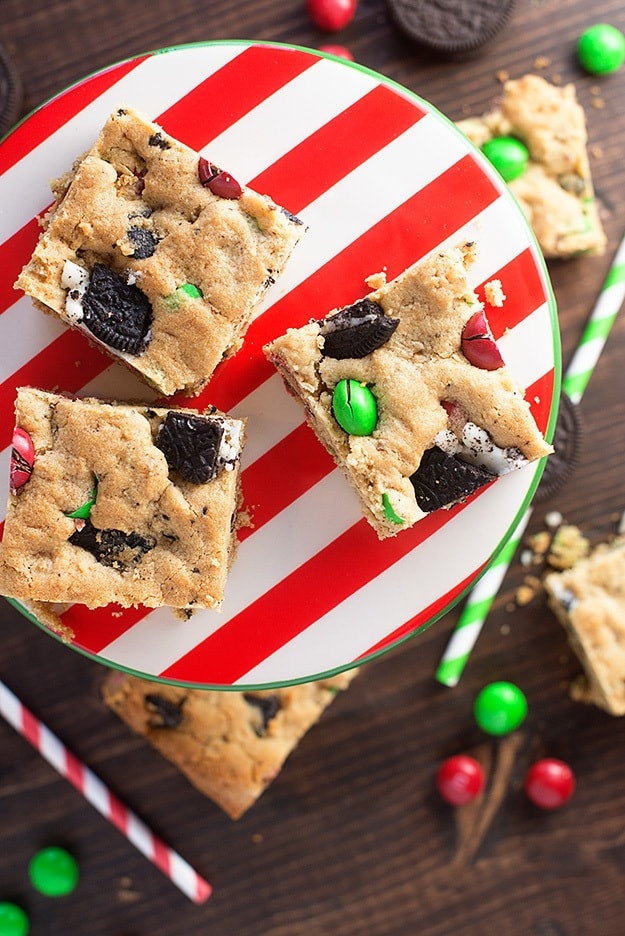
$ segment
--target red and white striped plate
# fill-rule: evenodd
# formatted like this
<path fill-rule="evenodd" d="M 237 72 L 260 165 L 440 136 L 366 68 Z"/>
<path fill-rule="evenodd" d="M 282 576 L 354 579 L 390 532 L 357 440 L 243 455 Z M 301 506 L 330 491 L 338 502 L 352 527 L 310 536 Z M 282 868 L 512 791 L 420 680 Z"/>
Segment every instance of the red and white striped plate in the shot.
<path fill-rule="evenodd" d="M 254 527 L 242 531 L 240 548 L 228 582 L 223 613 L 199 612 L 183 624 L 168 610 L 71 607 L 63 616 L 76 635 L 73 647 L 109 664 L 154 678 L 200 686 L 266 686 L 317 678 L 371 657 L 434 621 L 466 591 L 507 537 L 538 483 L 541 468 L 533 465 L 504 477 L 460 507 L 435 513 L 394 539 L 380 542 L 360 514 L 355 496 L 304 422 L 300 410 L 262 355 L 262 344 L 285 330 L 367 293 L 364 277 L 385 267 L 389 279 L 440 245 L 475 239 L 480 254 L 470 276 L 478 292 L 492 277 L 500 278 L 508 301 L 491 315 L 491 325 L 509 367 L 524 387 L 539 427 L 549 435 L 555 418 L 554 399 L 560 376 L 559 345 L 554 302 L 542 258 L 522 214 L 499 177 L 450 122 L 421 99 L 376 73 L 310 50 L 245 42 L 219 42 L 176 48 L 132 59 L 93 75 L 48 102 L 14 130 L 0 147 L 0 418 L 2 478 L 7 480 L 15 387 L 24 383 L 79 394 L 151 399 L 149 390 L 84 339 L 36 309 L 11 286 L 39 236 L 37 219 L 51 202 L 48 180 L 67 171 L 76 155 L 89 148 L 110 112 L 127 103 L 146 113 L 169 132 L 304 219 L 309 228 L 278 284 L 271 289 L 237 356 L 221 365 L 205 392 L 187 405 L 214 405 L 250 419 L 243 474 L 244 496 L 253 513 Z"/>

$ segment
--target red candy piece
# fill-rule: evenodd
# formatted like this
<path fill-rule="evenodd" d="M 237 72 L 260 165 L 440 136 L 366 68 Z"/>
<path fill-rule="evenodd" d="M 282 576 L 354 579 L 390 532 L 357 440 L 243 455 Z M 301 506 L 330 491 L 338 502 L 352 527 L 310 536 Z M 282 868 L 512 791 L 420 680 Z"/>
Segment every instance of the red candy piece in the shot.
<path fill-rule="evenodd" d="M 229 173 L 219 170 L 203 157 L 200 157 L 198 164 L 198 176 L 201 184 L 209 188 L 214 194 L 223 198 L 232 199 L 236 199 L 240 197 L 242 193 L 242 187 Z"/>
<path fill-rule="evenodd" d="M 504 366 L 504 362 L 493 338 L 484 312 L 480 310 L 473 315 L 464 326 L 461 342 L 462 352 L 470 363 L 482 369 L 495 370 Z"/>
<path fill-rule="evenodd" d="M 357 0 L 307 0 L 307 12 L 314 24 L 321 29 L 330 32 L 339 30 L 346 26 L 353 18 L 356 10 Z"/>
<path fill-rule="evenodd" d="M 441 764 L 436 777 L 436 785 L 439 793 L 444 800 L 453 805 L 463 805 L 474 799 L 482 790 L 484 783 L 484 772 L 478 761 L 468 755 L 456 755 L 449 758 Z"/>
<path fill-rule="evenodd" d="M 35 454 L 32 439 L 27 432 L 18 426 L 14 430 L 12 441 L 12 449 L 10 463 L 10 489 L 15 494 L 29 479 L 33 469 Z"/>
<path fill-rule="evenodd" d="M 575 779 L 571 768 L 563 761 L 553 758 L 545 758 L 535 763 L 527 772 L 524 783 L 525 792 L 531 801 L 537 806 L 545 810 L 555 810 L 564 805 L 571 797 L 575 788 Z"/>
<path fill-rule="evenodd" d="M 328 44 L 326 45 L 320 46 L 320 51 L 329 54 L 345 59 L 349 61 L 354 61 L 354 58 L 349 49 L 341 45 Z"/>

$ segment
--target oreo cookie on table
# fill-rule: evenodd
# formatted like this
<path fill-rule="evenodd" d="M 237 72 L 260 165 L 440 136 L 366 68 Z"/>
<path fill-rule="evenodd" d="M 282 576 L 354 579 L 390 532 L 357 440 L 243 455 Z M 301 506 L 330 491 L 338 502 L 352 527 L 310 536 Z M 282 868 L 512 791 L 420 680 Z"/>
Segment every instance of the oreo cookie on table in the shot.
<path fill-rule="evenodd" d="M 515 0 L 388 0 L 388 5 L 393 19 L 398 28 L 414 41 L 438 53 L 451 56 L 470 53 L 493 39 L 510 17 Z"/>
<path fill-rule="evenodd" d="M 572 474 L 578 462 L 581 450 L 581 423 L 576 405 L 571 400 L 566 394 L 561 393 L 559 409 L 553 440 L 554 452 L 548 457 L 541 480 L 533 500 L 538 503 L 548 499 L 559 490 Z"/>
<path fill-rule="evenodd" d="M 4 136 L 12 127 L 19 116 L 22 102 L 22 88 L 20 79 L 14 64 L 5 47 L 0 43 L 0 138 Z"/>

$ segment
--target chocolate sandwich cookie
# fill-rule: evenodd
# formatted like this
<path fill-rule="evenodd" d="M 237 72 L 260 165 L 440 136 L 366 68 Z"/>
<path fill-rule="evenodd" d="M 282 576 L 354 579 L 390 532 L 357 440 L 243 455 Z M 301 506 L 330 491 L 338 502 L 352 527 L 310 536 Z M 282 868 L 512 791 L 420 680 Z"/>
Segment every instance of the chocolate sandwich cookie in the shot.
<path fill-rule="evenodd" d="M 396 24 L 410 39 L 441 54 L 452 56 L 471 52 L 493 39 L 507 21 L 514 6 L 514 0 L 388 0 L 389 9 Z"/>
<path fill-rule="evenodd" d="M 554 452 L 547 460 L 545 469 L 535 496 L 535 502 L 539 503 L 548 499 L 559 490 L 572 474 L 578 462 L 581 449 L 581 423 L 577 408 L 567 395 L 563 393 L 560 399 L 560 406 L 553 440 Z"/>
<path fill-rule="evenodd" d="M 5 47 L 0 44 L 0 139 L 11 128 L 19 116 L 22 99 L 21 81 L 13 63 Z"/>

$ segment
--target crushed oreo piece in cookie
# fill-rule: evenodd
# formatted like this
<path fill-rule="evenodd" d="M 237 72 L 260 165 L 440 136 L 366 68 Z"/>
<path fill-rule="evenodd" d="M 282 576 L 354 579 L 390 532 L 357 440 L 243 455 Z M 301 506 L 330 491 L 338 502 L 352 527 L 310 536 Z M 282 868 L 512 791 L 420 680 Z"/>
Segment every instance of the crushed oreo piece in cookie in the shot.
<path fill-rule="evenodd" d="M 285 208 L 281 206 L 281 212 L 292 222 L 299 225 L 304 225 L 304 222 L 298 217 L 290 212 Z"/>
<path fill-rule="evenodd" d="M 171 147 L 171 143 L 159 132 L 156 132 L 149 137 L 148 141 L 148 145 L 160 148 L 161 149 L 168 149 Z"/>
<path fill-rule="evenodd" d="M 380 306 L 372 300 L 365 298 L 329 317 L 321 322 L 320 334 L 324 339 L 322 354 L 333 359 L 362 358 L 384 345 L 390 338 L 399 324 L 399 319 L 387 317 Z"/>
<path fill-rule="evenodd" d="M 124 278 L 104 264 L 96 263 L 91 272 L 90 281 L 84 296 L 82 304 L 84 313 L 82 322 L 95 337 L 113 349 L 131 354 L 141 354 L 151 339 L 152 310 L 150 303 L 144 293 L 133 283 L 128 283 Z"/>
<path fill-rule="evenodd" d="M 135 259 L 146 259 L 153 255 L 160 238 L 150 229 L 134 226 L 128 230 L 128 237 L 135 249 L 131 256 Z"/>
<path fill-rule="evenodd" d="M 154 693 L 145 695 L 144 700 L 146 707 L 154 716 L 148 719 L 148 723 L 150 727 L 171 729 L 176 728 L 181 724 L 183 716 L 182 708 L 184 700 L 178 703 Z"/>
<path fill-rule="evenodd" d="M 277 695 L 258 696 L 250 693 L 244 693 L 243 697 L 248 704 L 255 707 L 260 714 L 262 721 L 260 725 L 252 725 L 254 731 L 258 737 L 263 737 L 269 723 L 277 714 L 280 709 L 280 701 Z"/>
<path fill-rule="evenodd" d="M 155 540 L 151 538 L 145 538 L 134 532 L 128 533 L 114 529 L 98 529 L 88 521 L 84 523 L 78 523 L 74 532 L 69 538 L 70 543 L 91 553 L 97 561 L 103 565 L 123 571 L 132 564 L 140 561 L 146 553 L 153 549 L 156 544 Z"/>
<path fill-rule="evenodd" d="M 220 465 L 219 455 L 224 431 L 223 421 L 213 418 L 177 412 L 169 412 L 159 428 L 155 442 L 164 454 L 170 468 L 176 471 L 187 481 L 194 484 L 203 484 L 213 479 L 218 472 Z"/>
<path fill-rule="evenodd" d="M 445 506 L 451 505 L 463 500 L 481 487 L 494 479 L 496 475 L 477 465 L 472 465 L 444 452 L 436 445 L 424 452 L 420 465 L 410 478 L 415 490 L 417 503 L 420 509 L 428 513 Z"/>

